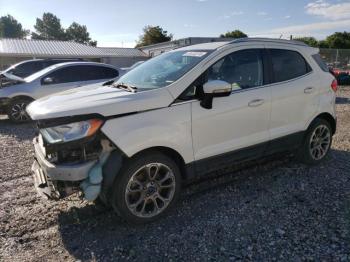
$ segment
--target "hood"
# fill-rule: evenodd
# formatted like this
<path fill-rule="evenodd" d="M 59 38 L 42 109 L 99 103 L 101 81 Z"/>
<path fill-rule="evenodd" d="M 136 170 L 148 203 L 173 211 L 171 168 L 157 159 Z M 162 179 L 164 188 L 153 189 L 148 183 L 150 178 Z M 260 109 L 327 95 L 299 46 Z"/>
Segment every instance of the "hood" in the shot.
<path fill-rule="evenodd" d="M 27 112 L 33 120 L 39 120 L 71 116 L 94 114 L 99 114 L 105 117 L 133 112 L 137 112 L 164 107 L 167 106 L 173 102 L 173 98 L 167 90 L 168 89 L 156 89 L 148 91 L 142 91 L 135 93 L 129 92 L 125 90 L 119 89 L 109 85 L 104 86 L 100 84 L 95 84 L 54 94 L 35 101 L 27 107 Z"/>
<path fill-rule="evenodd" d="M 25 82 L 26 81 L 22 78 L 6 72 L 4 71 L 0 73 L 0 75 L 10 80 L 21 82 Z"/>

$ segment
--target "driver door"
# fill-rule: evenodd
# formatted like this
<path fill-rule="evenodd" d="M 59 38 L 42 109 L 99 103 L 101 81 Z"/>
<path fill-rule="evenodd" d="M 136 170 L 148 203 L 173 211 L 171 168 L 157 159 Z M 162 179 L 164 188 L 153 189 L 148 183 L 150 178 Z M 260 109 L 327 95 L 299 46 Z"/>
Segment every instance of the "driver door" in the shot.
<path fill-rule="evenodd" d="M 206 81 L 217 80 L 225 81 L 231 84 L 233 89 L 230 96 L 214 98 L 212 109 L 206 109 L 201 106 L 199 101 L 192 102 L 192 129 L 194 156 L 196 163 L 196 168 L 199 173 L 206 172 L 234 162 L 246 159 L 258 157 L 262 155 L 269 139 L 269 125 L 271 102 L 270 86 L 264 86 L 264 73 L 263 52 L 263 48 L 257 48 L 253 49 L 247 49 L 234 52 L 224 57 L 211 66 L 206 73 L 207 77 Z"/>

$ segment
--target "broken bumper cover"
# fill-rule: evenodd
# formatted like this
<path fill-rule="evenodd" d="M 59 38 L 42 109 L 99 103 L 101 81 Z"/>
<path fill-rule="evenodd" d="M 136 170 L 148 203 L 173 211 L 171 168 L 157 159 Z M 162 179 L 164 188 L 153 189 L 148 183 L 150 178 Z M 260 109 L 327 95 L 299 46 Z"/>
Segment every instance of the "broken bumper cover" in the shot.
<path fill-rule="evenodd" d="M 57 184 L 59 182 L 65 183 L 68 182 L 79 182 L 84 180 L 88 178 L 89 172 L 92 168 L 97 162 L 97 160 L 93 161 L 88 161 L 83 163 L 69 164 L 64 164 L 56 165 L 48 161 L 45 157 L 42 150 L 37 138 L 35 138 L 33 142 L 35 151 L 34 162 L 32 166 L 32 170 L 34 181 L 34 185 L 38 192 L 41 196 L 45 196 L 51 199 L 59 199 L 74 192 L 67 192 L 67 190 L 63 191 L 58 189 Z"/>

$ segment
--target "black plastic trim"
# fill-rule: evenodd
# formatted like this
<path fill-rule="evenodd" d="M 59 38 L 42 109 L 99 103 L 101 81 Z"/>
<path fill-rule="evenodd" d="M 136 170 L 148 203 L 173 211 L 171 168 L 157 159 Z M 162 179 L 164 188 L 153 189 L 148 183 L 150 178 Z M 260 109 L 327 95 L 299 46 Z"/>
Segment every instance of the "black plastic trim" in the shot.
<path fill-rule="evenodd" d="M 185 166 L 187 174 L 188 180 L 191 180 L 209 173 L 215 171 L 234 165 L 238 165 L 247 162 L 255 160 L 278 153 L 287 152 L 292 152 L 299 148 L 303 141 L 306 131 L 303 131 L 275 139 L 252 146 L 237 150 L 222 154 L 199 160 L 189 163 Z"/>

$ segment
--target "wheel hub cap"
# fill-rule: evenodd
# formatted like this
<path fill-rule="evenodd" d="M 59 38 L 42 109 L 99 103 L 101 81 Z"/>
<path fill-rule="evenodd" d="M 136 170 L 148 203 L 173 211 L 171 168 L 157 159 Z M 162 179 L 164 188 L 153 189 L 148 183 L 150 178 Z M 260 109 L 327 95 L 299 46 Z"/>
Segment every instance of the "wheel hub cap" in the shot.
<path fill-rule="evenodd" d="M 163 212 L 170 203 L 173 198 L 175 191 L 175 176 L 171 169 L 167 166 L 161 163 L 152 163 L 143 166 L 132 175 L 127 185 L 125 193 L 125 199 L 128 209 L 135 215 L 143 218 L 152 217 Z"/>

